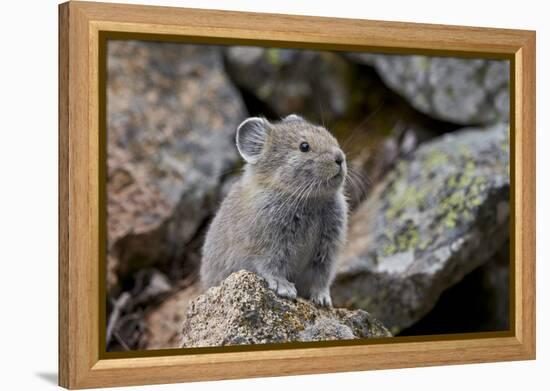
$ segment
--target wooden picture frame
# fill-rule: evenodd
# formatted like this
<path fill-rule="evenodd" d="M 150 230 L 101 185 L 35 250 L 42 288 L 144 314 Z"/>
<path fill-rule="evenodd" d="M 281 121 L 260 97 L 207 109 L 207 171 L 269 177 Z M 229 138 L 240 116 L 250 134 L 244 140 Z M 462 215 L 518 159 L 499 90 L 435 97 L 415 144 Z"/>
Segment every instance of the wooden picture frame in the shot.
<path fill-rule="evenodd" d="M 71 2 L 59 5 L 59 385 L 70 388 L 132 385 L 379 369 L 531 359 L 535 357 L 535 33 L 531 31 L 297 16 L 81 2 Z M 105 110 L 105 98 L 100 90 L 101 66 L 105 55 L 100 44 L 110 33 L 127 34 L 144 39 L 161 36 L 168 40 L 213 43 L 255 43 L 304 48 L 327 48 L 344 50 L 453 55 L 464 57 L 495 57 L 509 60 L 511 65 L 511 180 L 512 214 L 511 250 L 513 257 L 511 303 L 513 321 L 510 331 L 434 337 L 397 337 L 388 342 L 374 342 L 358 345 L 313 346 L 260 350 L 206 351 L 192 354 L 162 353 L 111 358 L 101 352 L 103 312 L 101 290 L 103 267 L 99 261 L 105 251 L 102 204 L 105 146 L 100 121 Z"/>

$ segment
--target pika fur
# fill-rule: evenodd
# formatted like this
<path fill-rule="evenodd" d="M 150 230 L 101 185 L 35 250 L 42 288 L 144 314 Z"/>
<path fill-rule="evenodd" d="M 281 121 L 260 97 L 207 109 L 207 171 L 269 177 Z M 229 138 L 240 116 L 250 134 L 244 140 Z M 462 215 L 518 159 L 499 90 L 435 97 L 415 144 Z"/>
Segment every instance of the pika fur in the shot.
<path fill-rule="evenodd" d="M 217 285 L 231 273 L 244 269 L 257 273 L 266 279 L 269 287 L 281 296 L 293 299 L 298 295 L 324 306 L 331 306 L 330 287 L 334 274 L 337 254 L 346 237 L 348 208 L 343 188 L 347 171 L 345 156 L 335 138 L 323 127 L 314 125 L 296 115 L 291 115 L 276 123 L 271 123 L 263 118 L 249 118 L 238 127 L 236 137 L 238 151 L 246 162 L 243 175 L 233 186 L 221 205 L 208 230 L 202 251 L 201 280 L 205 287 Z"/>

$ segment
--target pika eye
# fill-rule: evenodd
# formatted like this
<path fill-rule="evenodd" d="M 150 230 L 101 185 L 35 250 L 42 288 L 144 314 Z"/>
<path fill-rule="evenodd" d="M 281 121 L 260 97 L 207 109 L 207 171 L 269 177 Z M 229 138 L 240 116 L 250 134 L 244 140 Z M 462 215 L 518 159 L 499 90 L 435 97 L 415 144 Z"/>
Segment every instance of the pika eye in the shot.
<path fill-rule="evenodd" d="M 299 147 L 301 152 L 308 152 L 310 149 L 310 147 L 308 143 L 306 142 L 302 142 Z"/>

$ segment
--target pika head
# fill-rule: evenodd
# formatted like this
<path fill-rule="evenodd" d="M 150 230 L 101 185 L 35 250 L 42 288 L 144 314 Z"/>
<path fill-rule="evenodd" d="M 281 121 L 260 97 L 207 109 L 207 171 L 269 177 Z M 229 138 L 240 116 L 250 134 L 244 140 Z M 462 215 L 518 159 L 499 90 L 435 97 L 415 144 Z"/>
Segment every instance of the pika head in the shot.
<path fill-rule="evenodd" d="M 297 115 L 290 115 L 276 123 L 270 123 L 266 119 L 255 117 L 245 120 L 237 129 L 236 142 L 239 152 L 248 165 L 247 169 L 262 185 L 279 191 L 297 194 L 303 193 L 310 197 L 331 194 L 341 189 L 346 175 L 346 159 L 336 139 L 323 127 L 312 124 Z"/>

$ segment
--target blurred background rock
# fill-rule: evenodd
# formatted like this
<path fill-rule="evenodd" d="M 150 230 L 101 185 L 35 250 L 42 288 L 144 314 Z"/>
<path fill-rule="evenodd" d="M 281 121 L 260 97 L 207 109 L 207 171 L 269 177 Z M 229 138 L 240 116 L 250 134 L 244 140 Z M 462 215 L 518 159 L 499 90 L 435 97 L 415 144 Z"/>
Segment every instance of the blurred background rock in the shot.
<path fill-rule="evenodd" d="M 333 288 L 333 301 L 340 307 L 366 310 L 396 335 L 419 335 L 501 330 L 509 328 L 509 67 L 507 61 L 317 51 L 250 47 L 223 47 L 136 41 L 110 41 L 108 47 L 107 108 L 108 169 L 107 350 L 178 348 L 188 306 L 200 293 L 197 272 L 205 229 L 242 165 L 233 143 L 236 126 L 249 115 L 261 115 L 274 120 L 295 112 L 332 130 L 347 153 L 351 173 L 346 188 L 351 204 L 350 235 Z"/>

